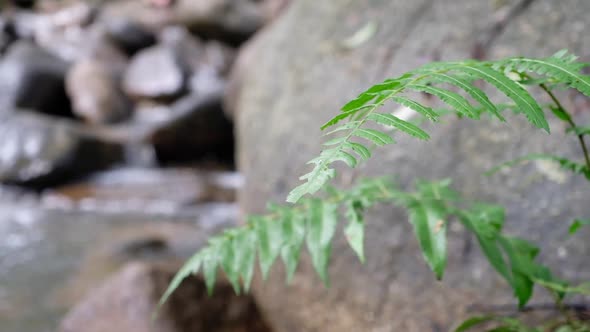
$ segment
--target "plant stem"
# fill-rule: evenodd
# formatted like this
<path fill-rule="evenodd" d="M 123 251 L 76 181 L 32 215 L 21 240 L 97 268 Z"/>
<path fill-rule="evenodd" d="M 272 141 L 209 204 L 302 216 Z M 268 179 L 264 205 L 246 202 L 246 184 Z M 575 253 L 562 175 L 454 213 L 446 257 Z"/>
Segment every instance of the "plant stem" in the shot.
<path fill-rule="evenodd" d="M 565 120 L 570 126 L 574 130 L 578 127 L 573 120 L 571 115 L 563 106 L 557 98 L 549 88 L 545 84 L 541 83 L 539 86 L 546 92 L 555 104 L 558 109 L 567 115 L 566 120 Z M 583 151 L 585 162 L 588 169 L 590 170 L 590 154 L 584 138 L 584 134 L 578 134 L 577 136 Z"/>

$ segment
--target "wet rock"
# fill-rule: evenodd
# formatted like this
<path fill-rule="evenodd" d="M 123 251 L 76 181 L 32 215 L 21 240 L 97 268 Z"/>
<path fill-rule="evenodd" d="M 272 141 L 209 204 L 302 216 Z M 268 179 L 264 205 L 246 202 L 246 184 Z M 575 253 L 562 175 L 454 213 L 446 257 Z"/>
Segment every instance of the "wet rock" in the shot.
<path fill-rule="evenodd" d="M 211 67 L 217 73 L 221 76 L 224 77 L 228 75 L 236 55 L 236 51 L 232 48 L 224 44 L 213 40 L 209 41 L 205 44 L 203 59 L 201 60 L 202 66 L 207 67 Z"/>
<path fill-rule="evenodd" d="M 35 0 L 11 0 L 10 3 L 17 7 L 21 8 L 30 9 L 34 7 L 37 1 Z"/>
<path fill-rule="evenodd" d="M 149 136 L 148 141 L 154 146 L 158 160 L 165 163 L 171 162 L 190 161 L 209 158 L 225 161 L 232 162 L 233 158 L 233 125 L 225 116 L 221 107 L 221 101 L 220 94 L 206 96 L 198 95 L 190 95 L 179 100 L 172 105 L 170 111 L 171 115 L 166 123 L 155 130 Z"/>
<path fill-rule="evenodd" d="M 70 68 L 66 80 L 66 84 L 67 90 L 72 102 L 73 113 L 82 118 L 88 122 L 96 124 L 118 122 L 125 119 L 129 116 L 131 109 L 131 103 L 123 93 L 120 88 L 120 82 L 111 65 L 92 59 L 87 59 L 78 62 Z"/>
<path fill-rule="evenodd" d="M 197 95 L 208 95 L 217 93 L 220 91 L 224 91 L 226 86 L 226 82 L 224 78 L 220 74 L 220 73 L 213 68 L 209 66 L 204 66 L 191 75 L 189 83 L 189 87 L 192 92 Z"/>
<path fill-rule="evenodd" d="M 244 68 L 244 77 L 253 78 L 243 84 L 236 103 L 236 115 L 239 167 L 247 182 L 238 197 L 245 213 L 261 213 L 268 202 L 284 201 L 288 191 L 299 183 L 298 177 L 310 170 L 306 162 L 319 154 L 323 138 L 318 126 L 337 114 L 343 104 L 371 85 L 430 61 L 470 58 L 477 42 L 496 15 L 489 2 L 457 1 L 328 1 L 298 0 L 254 42 L 250 65 Z M 448 268 L 443 282 L 437 282 L 423 260 L 404 210 L 389 206 L 373 210 L 367 217 L 365 253 L 368 261 L 361 265 L 340 232 L 336 238 L 330 270 L 331 288 L 325 289 L 305 257 L 290 287 L 285 287 L 283 267 L 277 263 L 268 281 L 256 285 L 255 292 L 260 305 L 278 332 L 343 331 L 446 331 L 467 315 L 478 314 L 466 311 L 473 304 L 514 303 L 509 287 L 486 262 L 470 234 L 460 228 L 450 230 Z M 507 206 L 508 233 L 532 240 L 541 246 L 543 263 L 550 265 L 558 275 L 577 281 L 590 279 L 588 260 L 590 245 L 584 237 L 565 241 L 567 228 L 561 221 L 590 214 L 588 182 L 569 174 L 563 184 L 553 183 L 550 177 L 538 173 L 535 165 L 512 169 L 509 174 L 486 177 L 481 175 L 498 163 L 531 153 L 554 153 L 580 158 L 579 146 L 563 134 L 564 126 L 558 121 L 551 121 L 552 136 L 534 128 L 520 116 L 510 118 L 509 125 L 489 120 L 473 122 L 450 118 L 427 128 L 432 137 L 427 143 L 402 135 L 393 135 L 398 144 L 377 151 L 361 172 L 343 168 L 334 184 L 348 188 L 351 179 L 374 176 L 392 175 L 408 188 L 416 178 L 437 179 L 453 177 L 455 187 L 469 198 Z M 577 54 L 590 54 L 590 44 L 583 41 L 584 27 L 589 28 L 586 13 L 590 8 L 590 1 L 578 0 L 564 3 L 547 0 L 537 0 L 511 21 L 509 27 L 490 47 L 487 53 L 490 58 L 520 55 L 543 57 L 566 45 Z M 339 50 L 337 44 L 369 23 L 374 22 L 380 30 L 363 44 L 350 51 Z M 545 301 L 543 293 L 536 293 L 535 301 Z M 566 250 L 568 259 L 559 258 Z M 395 105 L 388 106 L 388 111 L 395 111 Z"/>
<path fill-rule="evenodd" d="M 229 283 L 217 283 L 213 296 L 208 297 L 204 282 L 198 278 L 192 277 L 183 282 L 180 287 L 160 310 L 156 320 L 151 319 L 159 298 L 171 280 L 177 267 L 134 263 L 126 266 L 72 309 L 63 320 L 60 328 L 60 332 L 105 332 L 109 331 L 146 332 L 263 332 L 270 331 L 261 317 L 252 298 L 248 296 L 235 296 Z"/>
<path fill-rule="evenodd" d="M 0 63 L 0 106 L 4 112 L 13 108 L 25 108 L 37 110 L 44 113 L 65 116 L 71 116 L 70 103 L 65 91 L 65 76 L 69 66 L 63 61 L 31 43 L 21 41 L 12 45 Z"/>
<path fill-rule="evenodd" d="M 77 4 L 61 9 L 54 13 L 38 15 L 34 31 L 34 37 L 36 42 L 48 51 L 69 62 L 73 62 L 90 57 L 93 57 L 118 64 L 126 61 L 126 56 L 114 43 L 107 31 L 106 27 L 101 24 L 95 23 L 97 14 L 97 8 L 90 5 L 82 3 Z"/>
<path fill-rule="evenodd" d="M 187 27 L 197 34 L 208 39 L 213 39 L 222 40 L 233 45 L 238 45 L 251 37 L 264 23 L 264 19 L 263 12 L 259 4 L 249 0 L 179 0 L 174 8 L 179 22 Z"/>
<path fill-rule="evenodd" d="M 60 120 L 37 114 L 23 111 L 17 111 L 12 114 L 0 114 L 0 182 L 24 185 L 40 188 L 69 180 L 76 176 L 102 168 L 120 160 L 122 156 L 122 150 L 120 146 L 104 142 L 98 138 L 85 133 L 83 129 L 66 120 Z"/>
<path fill-rule="evenodd" d="M 146 2 L 132 1 L 116 1 L 105 5 L 105 15 L 113 17 L 124 17 L 157 29 L 169 25 L 180 25 L 188 27 L 193 32 L 207 39 L 217 39 L 235 45 L 240 44 L 252 36 L 263 24 L 265 20 L 261 5 L 253 1 L 247 0 L 177 0 L 169 6 L 149 6 Z"/>
<path fill-rule="evenodd" d="M 186 89 L 189 72 L 189 67 L 178 55 L 174 49 L 170 47 L 159 45 L 142 50 L 133 58 L 124 75 L 123 82 L 123 88 L 128 95 L 138 98 L 161 99 L 177 97 L 183 93 Z"/>
<path fill-rule="evenodd" d="M 203 44 L 199 39 L 192 35 L 190 33 L 186 28 L 179 26 L 171 26 L 165 28 L 160 32 L 159 37 L 160 43 L 173 50 L 174 50 L 176 56 L 180 62 L 184 64 L 184 66 L 188 67 L 191 72 L 196 70 L 203 60 L 204 53 Z"/>
<path fill-rule="evenodd" d="M 0 17 L 0 54 L 4 54 L 12 43 L 17 40 L 16 32 L 15 32 L 13 23 L 6 17 Z"/>
<path fill-rule="evenodd" d="M 199 248 L 207 242 L 207 235 L 212 233 L 187 222 L 157 222 L 149 220 L 133 225 L 114 225 L 96 238 L 96 243 L 84 249 L 83 257 L 75 272 L 71 274 L 66 283 L 54 295 L 55 300 L 65 307 L 72 307 L 86 295 L 106 280 L 111 275 L 128 263 L 140 261 L 146 263 L 180 262 L 189 257 Z"/>
<path fill-rule="evenodd" d="M 140 50 L 151 46 L 156 43 L 156 38 L 152 31 L 143 25 L 134 21 L 119 17 L 110 18 L 105 16 L 103 19 L 103 24 L 109 36 L 118 47 L 125 51 L 126 55 L 132 55 L 136 53 Z"/>
<path fill-rule="evenodd" d="M 37 28 L 40 24 L 40 16 L 32 11 L 20 10 L 13 12 L 10 16 L 10 20 L 13 26 L 14 32 L 17 39 L 22 39 L 31 41 L 35 39 L 35 35 L 37 31 Z"/>

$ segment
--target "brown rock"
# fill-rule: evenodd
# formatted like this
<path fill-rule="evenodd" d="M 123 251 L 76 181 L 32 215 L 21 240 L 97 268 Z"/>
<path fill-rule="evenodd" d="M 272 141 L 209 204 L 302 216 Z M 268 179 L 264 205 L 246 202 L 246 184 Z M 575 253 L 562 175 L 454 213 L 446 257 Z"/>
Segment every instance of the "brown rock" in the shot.
<path fill-rule="evenodd" d="M 269 332 L 260 315 L 252 298 L 248 296 L 236 296 L 228 283 L 218 283 L 212 296 L 208 297 L 204 282 L 197 278 L 187 279 L 159 311 L 156 319 L 152 321 L 152 315 L 157 308 L 157 301 L 173 277 L 176 268 L 136 263 L 130 263 L 71 310 L 63 320 L 60 328 L 60 332 L 108 332 L 112 331 L 141 332 Z"/>
<path fill-rule="evenodd" d="M 235 102 L 239 168 L 247 181 L 238 198 L 245 213 L 260 213 L 269 201 L 282 202 L 309 167 L 306 162 L 319 154 L 323 138 L 319 126 L 337 113 L 343 104 L 371 85 L 437 59 L 449 60 L 471 57 L 485 34 L 484 54 L 492 58 L 509 55 L 548 56 L 565 46 L 582 55 L 590 53 L 590 45 L 584 35 L 590 2 L 581 0 L 562 2 L 548 0 L 524 1 L 530 3 L 497 28 L 498 13 L 489 1 L 380 0 L 364 1 L 358 0 L 326 1 L 298 0 L 250 46 L 248 66 L 240 69 L 245 79 Z M 277 264 L 269 280 L 255 288 L 258 302 L 279 332 L 401 331 L 446 331 L 463 317 L 472 304 L 514 304 L 509 287 L 496 274 L 482 256 L 471 235 L 459 227 L 449 233 L 450 259 L 445 281 L 438 283 L 423 261 L 405 211 L 387 206 L 375 210 L 367 216 L 366 249 L 367 263 L 360 264 L 340 233 L 336 239 L 330 271 L 331 288 L 325 289 L 306 257 L 291 286 L 285 286 L 281 264 Z M 590 279 L 588 260 L 589 244 L 584 238 L 570 239 L 564 244 L 568 228 L 562 221 L 590 214 L 588 182 L 567 174 L 563 184 L 557 184 L 537 172 L 535 165 L 513 169 L 510 174 L 483 178 L 482 173 L 500 162 L 535 152 L 555 153 L 577 158 L 580 152 L 575 140 L 564 135 L 560 121 L 552 121 L 553 134 L 549 136 L 532 127 L 520 117 L 510 118 L 510 125 L 491 121 L 470 122 L 449 117 L 444 122 L 428 128 L 432 137 L 428 144 L 402 135 L 395 135 L 398 144 L 377 150 L 374 158 L 359 170 L 343 169 L 335 185 L 346 186 L 349 179 L 370 176 L 393 175 L 406 187 L 417 178 L 453 178 L 456 188 L 471 198 L 507 206 L 509 232 L 534 241 L 542 247 L 543 262 L 553 267 L 560 276 L 578 281 Z M 379 25 L 377 33 L 355 48 L 343 49 L 340 43 L 369 22 Z M 506 1 L 511 8 L 522 1 Z M 559 252 L 567 252 L 567 259 L 560 258 Z M 395 105 L 387 105 L 388 110 L 394 111 Z"/>
<path fill-rule="evenodd" d="M 116 74 L 110 66 L 97 60 L 87 59 L 78 62 L 72 66 L 66 77 L 66 85 L 67 91 L 72 101 L 73 113 L 90 123 L 99 124 L 119 122 L 129 116 L 131 109 L 131 103 L 122 92 L 120 88 L 120 84 Z"/>

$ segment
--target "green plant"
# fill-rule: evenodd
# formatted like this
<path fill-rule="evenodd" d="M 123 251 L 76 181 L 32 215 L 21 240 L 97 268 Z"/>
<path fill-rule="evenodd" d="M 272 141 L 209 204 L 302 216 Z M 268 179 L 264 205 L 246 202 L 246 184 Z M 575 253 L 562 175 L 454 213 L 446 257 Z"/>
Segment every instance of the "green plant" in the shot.
<path fill-rule="evenodd" d="M 268 214 L 250 217 L 243 227 L 229 229 L 210 239 L 209 244 L 193 256 L 179 272 L 162 298 L 162 303 L 187 275 L 202 270 L 210 292 L 216 279 L 217 268 L 221 267 L 237 293 L 243 287 L 248 292 L 253 275 L 257 256 L 263 277 L 267 277 L 270 267 L 280 256 L 286 267 L 289 281 L 295 271 L 303 244 L 307 245 L 315 269 L 324 282 L 328 283 L 327 269 L 331 252 L 331 242 L 342 213 L 348 222 L 344 230 L 347 240 L 360 259 L 364 261 L 364 212 L 377 203 L 391 203 L 404 207 L 407 211 L 425 260 L 438 279 L 442 278 L 447 263 L 446 230 L 450 222 L 459 222 L 475 236 L 483 253 L 491 265 L 506 281 L 512 289 L 520 307 L 524 307 L 531 298 L 535 284 L 544 287 L 554 294 L 557 307 L 562 307 L 563 299 L 570 294 L 590 295 L 590 283 L 574 286 L 554 276 L 550 269 L 536 260 L 539 249 L 527 240 L 503 234 L 504 209 L 500 206 L 467 201 L 450 188 L 450 181 L 430 182 L 418 181 L 413 191 L 404 191 L 392 181 L 384 178 L 360 181 L 353 189 L 340 190 L 327 185 L 336 174 L 332 164 L 339 160 L 352 167 L 371 157 L 375 147 L 395 143 L 390 132 L 398 131 L 427 141 L 429 134 L 417 124 L 401 119 L 390 113 L 379 111 L 386 102 L 392 101 L 413 110 L 423 118 L 436 123 L 442 115 L 454 113 L 461 117 L 479 119 L 486 114 L 506 122 L 502 113 L 508 111 L 523 114 L 535 127 L 550 132 L 544 108 L 569 125 L 568 132 L 576 135 L 583 154 L 583 163 L 552 155 L 531 155 L 506 163 L 491 171 L 515 165 L 524 160 L 537 159 L 550 159 L 565 169 L 581 175 L 590 181 L 590 157 L 584 136 L 590 135 L 590 127 L 578 126 L 571 115 L 559 101 L 553 91 L 560 88 L 574 89 L 590 98 L 590 77 L 580 72 L 590 64 L 578 62 L 576 57 L 563 50 L 550 57 L 541 59 L 519 57 L 493 61 L 465 61 L 432 63 L 373 86 L 345 105 L 340 113 L 321 127 L 335 127 L 325 135 L 330 137 L 320 155 L 309 162 L 314 168 L 300 179 L 304 182 L 291 191 L 287 199 L 292 205 L 270 205 Z M 500 317 L 473 317 L 461 324 L 455 331 L 464 331 L 484 323 L 493 325 L 491 331 L 590 331 L 590 325 L 572 317 L 564 311 L 564 315 L 548 325 L 531 328 L 512 318 Z M 480 87 L 485 82 L 509 100 L 510 104 L 495 104 Z M 423 104 L 416 97 L 420 94 L 431 95 L 447 105 L 448 109 L 434 109 Z M 541 105 L 526 89 L 533 86 L 538 87 L 551 98 L 551 104 Z M 570 233 L 575 233 L 580 227 L 590 224 L 590 220 L 578 219 L 570 226 Z M 322 189 L 323 195 L 310 197 Z"/>

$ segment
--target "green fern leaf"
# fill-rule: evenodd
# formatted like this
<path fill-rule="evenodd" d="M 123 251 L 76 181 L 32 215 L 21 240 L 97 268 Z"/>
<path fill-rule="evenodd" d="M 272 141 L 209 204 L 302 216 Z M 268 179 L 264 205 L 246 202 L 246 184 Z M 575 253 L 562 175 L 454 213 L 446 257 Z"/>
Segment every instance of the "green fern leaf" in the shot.
<path fill-rule="evenodd" d="M 577 135 L 590 135 L 590 126 L 575 126 L 577 127 L 567 129 L 566 132 L 571 133 L 573 133 Z"/>
<path fill-rule="evenodd" d="M 376 145 L 381 146 L 389 144 L 394 143 L 394 140 L 388 135 L 382 132 L 372 129 L 357 129 L 359 130 L 355 131 L 356 136 L 367 139 Z"/>
<path fill-rule="evenodd" d="M 467 331 L 476 326 L 495 320 L 497 318 L 494 316 L 476 316 L 468 318 L 464 321 L 452 331 L 457 332 L 463 332 Z"/>
<path fill-rule="evenodd" d="M 531 123 L 549 133 L 549 126 L 540 106 L 528 92 L 527 90 L 520 85 L 504 75 L 504 74 L 496 71 L 491 68 L 484 65 L 480 65 L 471 63 L 467 63 L 456 67 L 456 69 L 484 80 L 495 87 L 515 102 L 515 103 L 527 117 Z"/>
<path fill-rule="evenodd" d="M 426 93 L 433 95 L 441 99 L 445 103 L 451 107 L 456 110 L 461 114 L 471 118 L 477 118 L 478 114 L 474 110 L 467 100 L 462 96 L 452 91 L 432 86 L 417 84 L 408 85 L 408 89 Z"/>
<path fill-rule="evenodd" d="M 309 213 L 307 219 L 307 244 L 309 252 L 311 256 L 313 265 L 318 274 L 325 284 L 329 283 L 327 268 L 331 252 L 331 242 L 335 232 L 338 219 L 337 212 L 337 205 L 325 202 L 318 199 L 312 199 L 309 203 Z"/>
<path fill-rule="evenodd" d="M 227 239 L 227 244 L 220 246 L 220 262 L 221 266 L 232 286 L 236 294 L 241 294 L 240 279 L 239 262 L 237 258 L 237 254 L 235 246 L 235 234 L 227 234 L 232 237 L 228 240 Z M 235 228 L 229 231 L 237 231 Z"/>
<path fill-rule="evenodd" d="M 161 298 L 158 304 L 158 310 L 168 299 L 172 294 L 180 285 L 184 279 L 190 275 L 198 272 L 202 262 L 202 257 L 201 252 L 197 252 L 190 258 L 176 274 L 164 293 Z"/>
<path fill-rule="evenodd" d="M 305 224 L 303 218 L 299 215 L 294 215 L 289 212 L 285 212 L 284 218 L 282 223 L 284 236 L 285 240 L 284 245 L 281 250 L 281 256 L 285 266 L 287 275 L 287 282 L 290 283 L 293 277 L 298 265 L 302 245 L 305 238 Z"/>
<path fill-rule="evenodd" d="M 334 160 L 340 160 L 346 163 L 349 167 L 354 168 L 356 167 L 357 163 L 357 161 L 355 157 L 346 151 L 340 150 L 336 153 L 335 152 Z"/>
<path fill-rule="evenodd" d="M 217 253 L 210 248 L 218 249 L 214 247 L 209 247 L 208 250 L 203 251 L 203 258 L 202 262 L 203 268 L 203 273 L 205 280 L 207 291 L 209 295 L 212 295 L 213 293 L 217 272 L 218 264 L 218 257 Z"/>
<path fill-rule="evenodd" d="M 590 180 L 590 170 L 587 165 L 570 160 L 566 158 L 545 154 L 530 154 L 501 164 L 491 169 L 484 174 L 491 175 L 501 170 L 501 169 L 513 167 L 524 162 L 534 160 L 549 160 L 557 163 L 562 169 L 570 171 L 576 174 L 582 175 L 586 177 L 586 179 Z"/>
<path fill-rule="evenodd" d="M 331 179 L 335 177 L 335 171 L 332 169 L 330 169 L 320 163 L 321 164 L 317 164 L 311 172 L 300 178 L 303 179 L 307 179 L 307 181 L 293 189 L 289 194 L 287 198 L 287 202 L 295 203 L 301 199 L 304 195 L 308 194 L 312 194 L 316 192 L 322 188 L 324 184 L 328 182 Z"/>
<path fill-rule="evenodd" d="M 405 106 L 422 115 L 432 121 L 438 121 L 439 117 L 439 114 L 429 107 L 424 106 L 417 102 L 406 97 L 400 96 L 395 96 L 391 99 L 399 104 Z"/>
<path fill-rule="evenodd" d="M 458 211 L 459 219 L 467 229 L 474 233 L 482 250 L 488 261 L 492 266 L 509 284 L 513 284 L 512 276 L 510 270 L 498 241 L 505 217 L 504 209 L 498 206 L 478 205 L 467 211 Z"/>
<path fill-rule="evenodd" d="M 576 219 L 572 224 L 569 229 L 569 234 L 572 235 L 578 232 L 580 228 L 581 228 L 584 226 L 589 226 L 590 224 L 590 219 Z"/>
<path fill-rule="evenodd" d="M 374 95 L 370 95 L 366 93 L 362 93 L 356 98 L 352 100 L 346 104 L 341 108 L 342 111 L 346 113 L 359 109 L 366 105 L 369 101 L 373 100 L 376 96 Z"/>
<path fill-rule="evenodd" d="M 491 102 L 487 96 L 483 91 L 476 87 L 470 82 L 464 79 L 460 78 L 444 73 L 433 73 L 431 77 L 435 78 L 439 81 L 448 83 L 458 87 L 466 92 L 485 109 L 492 114 L 502 121 L 505 121 L 505 119 L 499 112 L 496 106 Z"/>
<path fill-rule="evenodd" d="M 234 248 L 233 248 L 235 256 L 235 268 L 241 276 L 245 292 L 249 292 L 253 277 L 256 259 L 257 237 L 257 233 L 248 229 L 242 229 L 236 236 L 233 242 Z"/>
<path fill-rule="evenodd" d="M 363 214 L 364 210 L 363 205 L 360 201 L 349 201 L 347 204 L 347 213 L 346 215 L 349 221 L 347 226 L 344 231 L 347 240 L 349 244 L 354 251 L 357 255 L 360 261 L 363 263 L 365 262 L 364 247 L 364 223 Z"/>
<path fill-rule="evenodd" d="M 356 153 L 364 160 L 368 160 L 371 156 L 371 151 L 365 146 L 359 143 L 351 142 L 346 142 L 342 144 L 344 148 L 348 148 Z"/>
<path fill-rule="evenodd" d="M 411 123 L 402 120 L 390 114 L 378 113 L 373 113 L 368 115 L 367 119 L 383 125 L 393 127 L 398 129 L 410 135 L 423 140 L 427 140 L 431 137 L 427 133 L 417 126 Z"/>
<path fill-rule="evenodd" d="M 410 221 L 414 227 L 414 230 L 426 261 L 435 274 L 438 280 L 442 279 L 447 260 L 446 249 L 446 232 L 447 224 L 446 219 L 447 215 L 444 207 L 440 201 L 424 201 L 417 199 L 413 199 L 407 206 L 410 213 Z"/>
<path fill-rule="evenodd" d="M 283 223 L 291 223 L 290 219 L 273 220 L 269 218 L 261 217 L 253 217 L 251 222 L 255 227 L 257 232 L 259 251 L 259 262 L 262 274 L 264 280 L 266 280 L 271 267 L 280 253 L 284 241 L 283 228 Z"/>
<path fill-rule="evenodd" d="M 553 56 L 545 59 L 519 58 L 513 58 L 505 61 L 505 65 L 509 65 L 519 72 L 532 72 L 553 78 L 559 83 L 563 83 L 577 90 L 583 94 L 590 97 L 590 76 L 580 73 L 581 69 L 587 65 L 584 64 L 571 62 L 571 58 L 564 60 L 563 56 L 557 54 Z"/>

